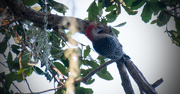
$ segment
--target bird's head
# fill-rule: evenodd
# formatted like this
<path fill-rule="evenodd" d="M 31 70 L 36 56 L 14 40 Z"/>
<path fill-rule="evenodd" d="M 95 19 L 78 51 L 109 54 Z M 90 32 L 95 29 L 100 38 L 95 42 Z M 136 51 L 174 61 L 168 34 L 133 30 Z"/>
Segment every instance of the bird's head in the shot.
<path fill-rule="evenodd" d="M 96 26 L 92 25 L 91 25 L 87 27 L 85 34 L 92 42 L 94 41 L 97 36 L 98 38 L 98 34 L 100 34 L 101 33 L 103 29 L 101 28 L 97 28 Z"/>

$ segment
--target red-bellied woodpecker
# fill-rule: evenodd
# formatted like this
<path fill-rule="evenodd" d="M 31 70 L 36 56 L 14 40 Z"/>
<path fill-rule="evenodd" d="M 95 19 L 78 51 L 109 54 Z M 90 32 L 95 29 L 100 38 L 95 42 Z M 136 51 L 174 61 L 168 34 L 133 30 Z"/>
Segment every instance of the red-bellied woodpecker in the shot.
<path fill-rule="evenodd" d="M 103 56 L 107 58 L 109 58 L 116 61 L 120 60 L 123 55 L 123 52 L 122 47 L 119 43 L 112 35 L 103 33 L 100 32 L 100 29 L 93 25 L 91 25 L 87 27 L 86 32 L 87 33 L 85 33 L 88 38 L 89 38 L 93 45 L 93 47 L 96 51 L 98 53 Z"/>

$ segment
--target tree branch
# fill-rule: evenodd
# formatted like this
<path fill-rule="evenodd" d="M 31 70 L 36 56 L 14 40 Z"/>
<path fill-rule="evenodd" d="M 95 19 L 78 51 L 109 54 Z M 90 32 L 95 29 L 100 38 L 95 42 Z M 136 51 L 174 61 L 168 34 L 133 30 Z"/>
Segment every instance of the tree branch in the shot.
<path fill-rule="evenodd" d="M 25 81 L 27 84 L 29 91 L 32 92 L 32 91 L 26 78 Z"/>
<path fill-rule="evenodd" d="M 82 20 L 78 18 L 64 16 L 60 16 L 52 14 L 48 14 L 47 17 L 48 15 L 48 28 L 56 28 L 57 31 L 57 28 L 62 29 L 68 29 L 71 24 L 71 21 L 76 20 L 77 24 L 76 23 L 76 27 L 80 33 L 85 33 L 85 31 L 87 27 L 87 26 L 92 25 L 97 25 L 95 26 L 100 27 L 104 29 L 106 33 L 109 33 L 110 31 L 109 27 L 107 25 L 99 23 L 100 22 L 93 22 L 85 20 Z M 35 25 L 39 27 L 43 27 L 45 23 L 44 21 L 43 21 L 46 14 L 44 13 L 43 13 L 36 11 L 32 10 L 31 8 L 26 6 L 19 0 L 1 0 L 6 3 L 11 10 L 15 15 L 17 17 L 21 17 L 30 21 L 34 22 Z"/>
<path fill-rule="evenodd" d="M 91 72 L 81 79 L 79 79 L 76 81 L 81 80 L 81 82 L 82 82 L 86 83 L 90 77 L 91 77 L 97 72 L 101 70 L 107 66 L 108 65 L 114 62 L 115 61 L 112 60 L 108 61 L 101 65 L 95 69 L 91 71 Z"/>
<path fill-rule="evenodd" d="M 152 83 L 152 87 L 156 88 L 158 86 L 163 82 L 163 79 L 162 78 L 158 80 L 153 84 Z"/>
<path fill-rule="evenodd" d="M 138 85 L 140 89 L 141 90 L 145 92 L 147 94 L 157 94 L 156 90 L 154 90 L 156 89 L 152 87 L 145 78 L 141 72 L 134 64 L 130 59 L 125 59 L 125 63 L 126 67 L 131 75 Z"/>
<path fill-rule="evenodd" d="M 176 15 L 174 15 L 168 10 L 163 10 L 166 14 L 174 17 L 175 18 L 180 19 L 180 17 Z"/>
<path fill-rule="evenodd" d="M 132 87 L 131 82 L 127 73 L 126 68 L 123 62 L 116 62 L 118 70 L 119 70 L 120 76 L 122 81 L 122 85 L 124 89 L 124 90 L 126 93 L 127 94 L 134 94 L 134 91 Z"/>
<path fill-rule="evenodd" d="M 38 92 L 26 93 L 14 93 L 17 94 L 39 94 L 47 92 L 54 90 L 63 88 L 64 87 L 66 86 L 64 85 L 60 85 L 62 86 L 59 86 L 55 88 L 50 89 Z"/>
<path fill-rule="evenodd" d="M 64 78 L 62 79 L 66 79 L 62 73 L 55 67 L 53 65 L 49 66 L 61 76 Z"/>
<path fill-rule="evenodd" d="M 92 71 L 84 77 L 82 78 L 77 78 L 75 81 L 75 83 L 79 82 L 83 82 L 86 83 L 88 79 L 92 76 L 97 72 L 104 68 L 108 65 L 114 62 L 115 61 L 111 60 L 109 61 L 108 61 L 98 67 Z M 54 90 L 64 88 L 62 87 L 66 87 L 65 83 L 64 85 L 63 83 L 62 85 L 55 88 L 50 89 L 38 92 L 24 93 L 14 93 L 17 94 L 36 94 L 43 93 Z"/>

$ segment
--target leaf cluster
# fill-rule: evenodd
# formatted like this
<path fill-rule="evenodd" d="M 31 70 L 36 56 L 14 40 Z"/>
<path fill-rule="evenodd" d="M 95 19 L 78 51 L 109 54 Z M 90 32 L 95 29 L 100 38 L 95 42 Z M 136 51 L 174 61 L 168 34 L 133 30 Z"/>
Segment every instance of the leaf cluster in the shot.
<path fill-rule="evenodd" d="M 155 24 L 160 27 L 166 25 L 168 25 L 168 23 L 171 17 L 175 18 L 174 19 L 176 30 L 168 30 L 168 28 L 167 27 L 165 31 L 167 32 L 173 43 L 180 47 L 180 31 L 179 26 L 180 26 L 179 22 L 180 18 L 179 13 L 177 12 L 179 9 L 180 1 L 178 0 L 124 0 L 124 2 L 126 5 L 127 6 L 133 10 L 137 10 L 141 8 L 141 6 L 143 10 L 142 11 L 141 15 L 142 21 L 146 22 L 145 23 L 149 22 L 152 18 L 152 14 L 153 15 L 158 18 L 152 21 L 151 20 L 151 24 Z"/>
<path fill-rule="evenodd" d="M 94 1 L 95 2 L 92 2 L 87 11 L 88 11 L 88 20 L 93 21 L 100 22 L 105 24 L 114 22 L 121 13 L 122 8 L 130 15 L 136 15 L 139 10 L 140 13 L 140 10 L 138 9 L 142 8 L 141 17 L 142 21 L 146 22 L 145 23 L 151 22 L 151 24 L 155 24 L 160 27 L 166 25 L 168 25 L 168 23 L 171 17 L 175 18 L 174 19 L 176 30 L 168 30 L 168 28 L 165 30 L 168 34 L 170 38 L 171 38 L 173 43 L 180 47 L 180 33 L 179 29 L 180 23 L 179 25 L 180 16 L 179 11 L 178 13 L 180 1 L 178 0 L 98 0 L 98 2 Z M 117 36 L 119 33 L 119 31 L 114 28 L 113 29 Z M 153 15 L 156 17 L 158 18 L 152 21 L 151 20 Z M 107 15 L 103 15 L 103 12 L 107 13 L 105 14 Z M 124 23 L 119 23 L 124 25 L 125 21 Z M 122 25 L 116 25 L 120 27 Z"/>

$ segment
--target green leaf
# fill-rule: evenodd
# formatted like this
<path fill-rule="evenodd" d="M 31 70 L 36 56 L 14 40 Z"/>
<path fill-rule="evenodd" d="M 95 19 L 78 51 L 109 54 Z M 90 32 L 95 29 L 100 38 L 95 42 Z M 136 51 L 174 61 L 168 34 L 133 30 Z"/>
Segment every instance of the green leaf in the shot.
<path fill-rule="evenodd" d="M 39 67 L 33 66 L 34 72 L 40 75 L 44 75 L 44 73 Z"/>
<path fill-rule="evenodd" d="M 63 4 L 59 3 L 55 1 L 52 1 L 51 3 L 54 9 L 59 12 L 62 13 L 63 13 L 64 16 L 65 14 L 68 9 L 68 7 Z"/>
<path fill-rule="evenodd" d="M 99 55 L 98 58 L 99 62 L 100 60 L 100 65 L 101 65 L 105 63 L 105 57 Z M 103 73 L 107 72 L 107 67 L 106 67 L 102 69 L 101 72 Z"/>
<path fill-rule="evenodd" d="M 23 80 L 23 75 L 22 74 L 18 74 L 16 75 L 16 79 L 18 82 L 22 82 Z"/>
<path fill-rule="evenodd" d="M 92 2 L 87 11 L 88 11 L 88 20 L 93 21 L 98 21 L 97 14 L 98 16 L 99 11 L 98 7 L 95 1 L 93 2 Z"/>
<path fill-rule="evenodd" d="M 75 90 L 75 94 L 93 94 L 93 90 L 90 88 L 78 87 L 76 87 Z"/>
<path fill-rule="evenodd" d="M 165 2 L 159 1 L 158 0 L 157 4 L 156 4 L 159 9 L 162 10 L 166 8 L 166 6 Z"/>
<path fill-rule="evenodd" d="M 137 11 L 132 10 L 131 8 L 123 5 L 122 6 L 129 15 L 133 15 L 137 14 Z"/>
<path fill-rule="evenodd" d="M 101 23 L 106 24 L 107 26 L 107 21 L 104 17 L 101 19 Z"/>
<path fill-rule="evenodd" d="M 12 50 L 15 54 L 16 52 L 16 55 L 18 55 L 20 51 L 18 50 L 20 47 L 14 44 L 12 46 L 11 44 Z"/>
<path fill-rule="evenodd" d="M 89 68 L 90 69 L 81 69 L 81 76 L 84 77 L 93 70 Z"/>
<path fill-rule="evenodd" d="M 170 16 L 168 15 L 163 11 L 162 10 L 158 16 L 158 20 L 157 25 L 159 26 L 163 26 L 168 23 L 166 22 L 169 22 L 170 18 Z"/>
<path fill-rule="evenodd" d="M 111 6 L 111 5 L 114 3 L 110 1 L 112 0 L 102 0 L 101 3 L 102 1 L 102 8 Z M 100 1 L 99 1 L 99 2 L 100 2 Z"/>
<path fill-rule="evenodd" d="M 88 85 L 92 84 L 95 80 L 96 79 L 91 78 L 90 77 L 86 83 L 86 85 Z"/>
<path fill-rule="evenodd" d="M 10 52 L 8 53 L 7 62 L 8 66 L 10 71 L 12 71 L 13 67 L 13 63 L 12 58 L 13 60 L 12 55 L 12 53 Z"/>
<path fill-rule="evenodd" d="M 111 26 L 112 31 L 116 34 L 117 37 L 120 32 L 116 29 L 112 27 Z"/>
<path fill-rule="evenodd" d="M 106 58 L 100 55 L 99 55 L 97 59 L 99 59 L 101 65 L 105 63 L 105 60 L 103 59 L 107 59 Z"/>
<path fill-rule="evenodd" d="M 58 54 L 60 51 L 59 50 L 55 48 L 51 48 L 51 54 L 54 55 Z"/>
<path fill-rule="evenodd" d="M 16 30 L 17 32 L 20 36 L 23 36 L 24 30 L 22 25 L 15 25 L 14 28 L 15 32 Z"/>
<path fill-rule="evenodd" d="M 7 63 L 10 71 L 14 70 L 12 69 L 19 70 L 19 58 L 16 57 L 13 62 L 12 59 L 13 61 L 12 54 L 13 53 L 9 52 L 8 55 Z"/>
<path fill-rule="evenodd" d="M 151 18 L 153 11 L 151 8 L 150 4 L 149 3 L 145 3 L 147 4 L 145 5 L 141 14 L 142 21 L 143 20 L 145 23 L 149 22 L 149 21 Z"/>
<path fill-rule="evenodd" d="M 13 60 L 12 53 L 10 51 L 8 54 L 8 57 L 7 61 L 12 61 Z"/>
<path fill-rule="evenodd" d="M 108 7 L 104 10 L 107 12 L 113 11 L 116 7 L 117 6 L 113 5 Z"/>
<path fill-rule="evenodd" d="M 153 1 L 149 2 L 150 6 L 154 13 L 154 15 L 157 15 L 158 14 L 160 10 L 162 10 L 160 6 L 158 5 L 158 1 Z"/>
<path fill-rule="evenodd" d="M 107 19 L 107 22 L 112 22 L 116 20 L 117 16 L 116 15 L 116 11 L 114 11 L 116 10 L 112 11 L 104 17 L 108 18 Z"/>
<path fill-rule="evenodd" d="M 60 60 L 61 60 L 62 63 L 67 67 L 69 67 L 69 60 L 66 56 L 65 58 L 64 52 L 63 54 Z"/>
<path fill-rule="evenodd" d="M 121 12 L 121 8 L 119 0 L 116 4 L 116 13 L 118 16 Z"/>
<path fill-rule="evenodd" d="M 180 33 L 180 19 L 174 18 L 175 24 L 175 26 L 178 32 Z"/>
<path fill-rule="evenodd" d="M 2 42 L 0 42 L 0 47 L 1 45 L 0 49 L 0 53 L 4 53 L 7 48 L 7 43 L 10 38 L 10 35 L 8 34 L 6 35 L 5 36 Z M 1 35 L 0 37 L 2 37 Z"/>
<path fill-rule="evenodd" d="M 0 32 L 2 35 L 6 34 L 7 30 L 6 28 L 0 28 Z M 2 36 L 1 37 L 2 39 Z"/>
<path fill-rule="evenodd" d="M 153 24 L 154 24 L 158 22 L 157 18 L 156 20 L 154 20 L 150 23 Z"/>
<path fill-rule="evenodd" d="M 51 81 L 52 79 L 51 74 L 50 76 L 49 72 L 43 72 L 39 67 L 33 66 L 34 72 L 40 75 L 46 75 L 44 76 L 48 79 L 47 80 Z"/>
<path fill-rule="evenodd" d="M 33 5 L 39 1 L 37 0 L 22 0 L 24 4 L 29 6 Z"/>
<path fill-rule="evenodd" d="M 32 68 L 28 68 L 23 72 L 27 75 L 30 76 L 33 72 L 33 68 L 31 67 Z"/>
<path fill-rule="evenodd" d="M 156 1 L 153 1 L 149 2 L 150 6 L 154 13 L 154 15 L 157 15 L 158 14 L 160 10 L 162 10 L 166 8 L 166 4 L 165 6 L 164 2 Z"/>
<path fill-rule="evenodd" d="M 49 79 L 49 83 L 52 79 L 52 78 L 50 74 L 49 73 L 48 71 L 46 74 L 45 72 L 45 77 L 46 77 L 48 81 Z"/>
<path fill-rule="evenodd" d="M 99 11 L 102 11 L 103 8 L 102 7 L 101 2 L 98 1 L 98 7 Z"/>
<path fill-rule="evenodd" d="M 5 80 L 5 72 L 1 72 L 0 74 L 3 80 L 4 78 Z M 1 80 L 0 80 L 1 83 L 3 81 Z"/>
<path fill-rule="evenodd" d="M 125 1 L 126 6 L 131 7 L 129 6 L 133 5 L 131 4 L 137 0 L 123 0 L 124 3 Z"/>
<path fill-rule="evenodd" d="M 89 55 L 90 51 L 90 46 L 89 45 L 85 47 L 87 48 L 84 50 L 84 58 L 85 58 Z"/>
<path fill-rule="evenodd" d="M 58 62 L 55 62 L 53 63 L 58 70 L 64 75 L 68 76 L 68 72 L 65 66 Z"/>
<path fill-rule="evenodd" d="M 20 69 L 17 73 L 18 74 L 20 74 L 26 70 L 26 68 L 22 68 L 24 69 Z"/>
<path fill-rule="evenodd" d="M 85 61 L 81 64 L 90 66 L 94 69 L 97 68 L 99 66 L 96 62 L 87 60 L 83 60 Z"/>
<path fill-rule="evenodd" d="M 108 71 L 104 73 L 105 72 L 98 71 L 97 74 L 100 78 L 107 80 L 113 80 L 113 78 L 109 72 Z"/>
<path fill-rule="evenodd" d="M 122 22 L 124 23 L 121 23 L 113 27 L 121 27 L 125 25 L 126 23 L 127 22 Z"/>
<path fill-rule="evenodd" d="M 179 32 L 172 30 L 167 32 L 171 35 L 172 41 L 173 43 L 180 47 L 180 34 L 177 33 Z"/>
<path fill-rule="evenodd" d="M 19 62 L 19 57 L 17 57 L 13 60 L 15 61 L 10 62 L 12 63 L 12 68 L 16 70 L 19 70 L 20 69 Z"/>
<path fill-rule="evenodd" d="M 0 53 L 4 53 L 7 48 L 7 42 L 0 42 L 1 47 L 0 48 Z"/>
<path fill-rule="evenodd" d="M 22 55 L 21 56 L 22 60 L 21 58 L 21 61 L 23 65 L 24 66 L 22 67 L 27 66 L 27 62 L 28 64 L 31 58 L 31 55 L 27 52 L 24 51 Z"/>
<path fill-rule="evenodd" d="M 8 90 L 9 90 L 11 84 L 15 77 L 15 72 L 10 72 L 10 73 L 6 75 L 5 80 L 5 89 Z"/>
<path fill-rule="evenodd" d="M 147 0 L 136 0 L 136 1 L 132 3 L 131 8 L 131 9 L 136 10 L 143 6 L 146 1 Z M 132 0 L 128 0 L 130 1 Z"/>

